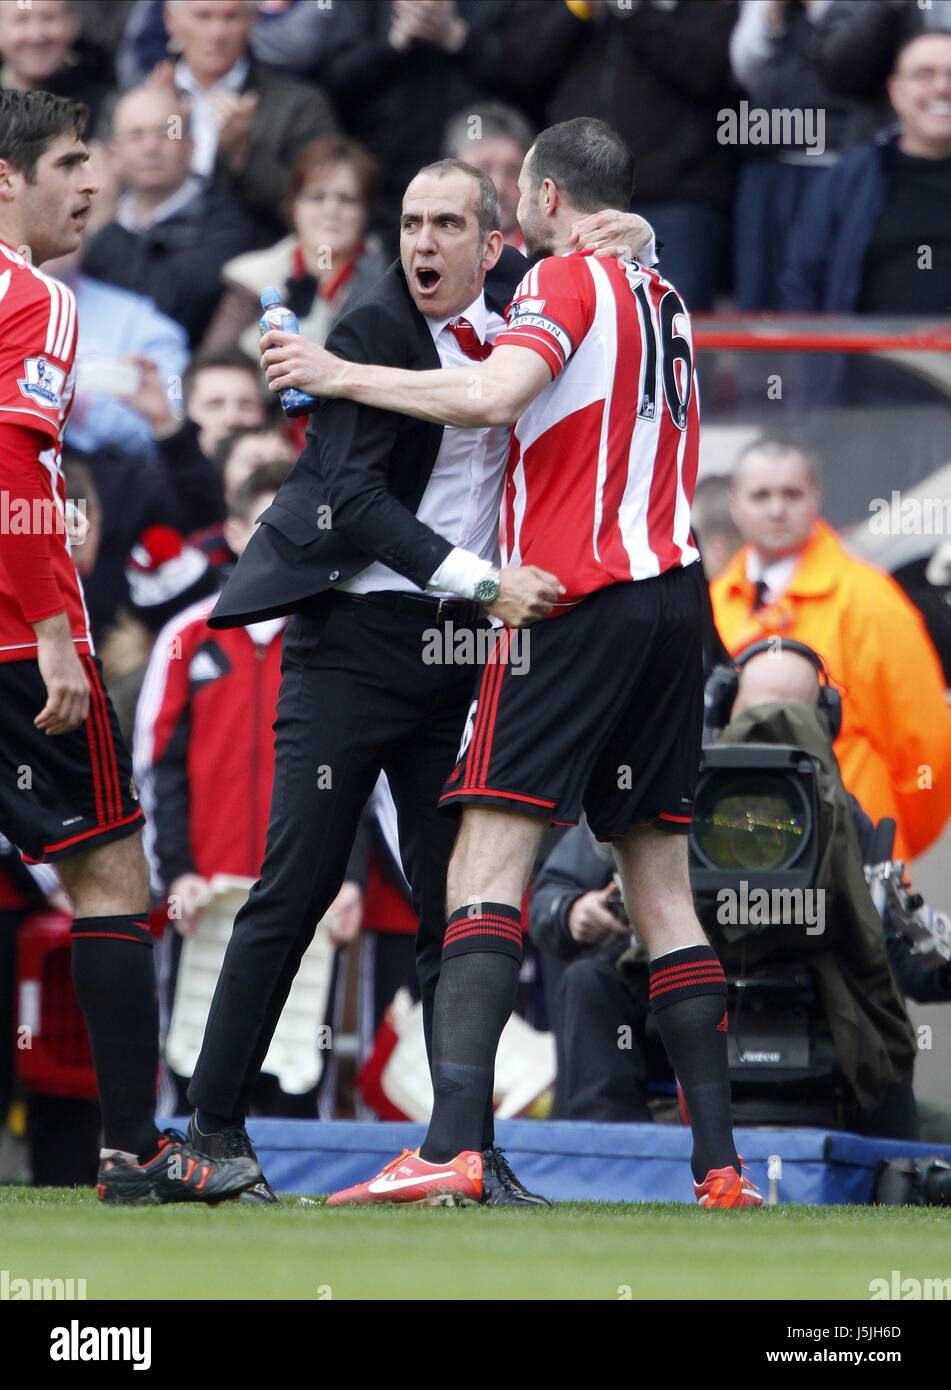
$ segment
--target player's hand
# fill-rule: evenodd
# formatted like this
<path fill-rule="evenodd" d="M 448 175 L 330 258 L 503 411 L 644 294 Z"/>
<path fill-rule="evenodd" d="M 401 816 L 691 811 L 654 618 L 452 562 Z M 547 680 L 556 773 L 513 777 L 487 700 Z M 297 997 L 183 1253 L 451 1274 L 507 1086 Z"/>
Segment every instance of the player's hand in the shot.
<path fill-rule="evenodd" d="M 345 881 L 329 911 L 334 915 L 329 931 L 332 941 L 338 946 L 348 944 L 357 938 L 362 922 L 362 891 L 359 884 L 353 881 Z"/>
<path fill-rule="evenodd" d="M 580 944 L 591 945 L 598 944 L 606 939 L 613 933 L 629 933 L 630 928 L 609 910 L 606 903 L 618 892 L 613 880 L 603 889 L 590 891 L 582 895 L 573 903 L 568 916 L 568 929 L 573 939 Z"/>
<path fill-rule="evenodd" d="M 37 635 L 39 670 L 47 690 L 47 702 L 34 721 L 35 727 L 50 737 L 71 732 L 84 723 L 89 713 L 90 694 L 85 672 L 76 651 L 66 613 L 62 613 L 33 625 Z"/>
<path fill-rule="evenodd" d="M 271 392 L 278 392 L 288 387 L 294 387 L 316 396 L 332 397 L 338 393 L 336 388 L 342 384 L 347 364 L 330 352 L 303 336 L 272 328 L 261 340 L 262 353 L 261 362 Z"/>
<path fill-rule="evenodd" d="M 500 569 L 500 584 L 498 596 L 486 609 L 489 614 L 500 619 L 507 627 L 518 628 L 526 626 L 547 616 L 560 594 L 564 594 L 566 590 L 557 577 L 534 566 L 504 568 Z"/>
<path fill-rule="evenodd" d="M 203 876 L 196 873 L 186 873 L 179 876 L 170 886 L 168 895 L 169 915 L 177 931 L 183 936 L 189 936 L 193 934 L 210 893 L 208 880 Z"/>
<path fill-rule="evenodd" d="M 653 234 L 650 224 L 636 214 L 607 209 L 582 217 L 572 224 L 569 236 L 569 247 L 581 250 L 593 249 L 597 258 L 632 258 L 649 243 Z"/>

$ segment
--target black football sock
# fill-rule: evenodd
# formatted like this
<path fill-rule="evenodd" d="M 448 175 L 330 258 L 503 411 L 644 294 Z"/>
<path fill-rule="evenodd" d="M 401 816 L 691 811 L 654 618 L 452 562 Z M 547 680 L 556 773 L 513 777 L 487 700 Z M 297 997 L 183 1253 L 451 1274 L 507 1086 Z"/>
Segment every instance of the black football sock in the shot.
<path fill-rule="evenodd" d="M 160 1137 L 154 1121 L 158 1060 L 158 1012 L 152 943 L 145 913 L 76 918 L 72 925 L 72 979 L 85 1017 L 97 1079 L 105 1148 L 141 1155 L 153 1155 Z"/>
<path fill-rule="evenodd" d="M 727 1045 L 726 981 L 714 950 L 705 945 L 679 949 L 660 956 L 650 962 L 650 1002 L 664 1046 L 681 1087 L 692 1130 L 693 1148 L 691 1163 L 694 1179 L 701 1183 L 710 1169 L 732 1166 L 741 1170 L 733 1139 Z"/>
<path fill-rule="evenodd" d="M 480 1151 L 484 1146 L 487 1107 L 491 1106 L 495 1058 L 499 1039 L 516 1001 L 522 950 L 521 910 L 506 904 L 484 903 L 453 912 L 447 924 L 441 971 L 436 992 L 433 1025 L 434 1108 L 428 1132 L 420 1156 L 430 1162 L 445 1162 L 466 1150 Z"/>
<path fill-rule="evenodd" d="M 195 1122 L 201 1135 L 208 1136 L 233 1128 L 243 1128 L 245 1123 L 245 1117 L 226 1117 L 199 1108 L 195 1112 Z"/>

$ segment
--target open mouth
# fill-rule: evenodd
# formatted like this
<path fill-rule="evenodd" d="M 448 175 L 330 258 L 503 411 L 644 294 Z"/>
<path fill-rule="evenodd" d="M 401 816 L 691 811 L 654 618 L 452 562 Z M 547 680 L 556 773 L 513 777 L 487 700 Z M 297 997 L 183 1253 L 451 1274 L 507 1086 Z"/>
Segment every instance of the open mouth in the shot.
<path fill-rule="evenodd" d="M 426 267 L 418 267 L 415 272 L 415 280 L 418 291 L 424 295 L 431 295 L 437 290 L 442 278 L 440 272 L 432 268 Z"/>

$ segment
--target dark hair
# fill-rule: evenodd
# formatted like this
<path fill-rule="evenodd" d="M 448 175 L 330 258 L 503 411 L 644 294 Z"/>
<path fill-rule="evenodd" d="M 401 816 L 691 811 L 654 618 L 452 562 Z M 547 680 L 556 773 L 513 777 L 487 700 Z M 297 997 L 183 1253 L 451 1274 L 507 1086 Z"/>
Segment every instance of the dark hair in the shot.
<path fill-rule="evenodd" d="M 265 493 L 277 492 L 288 475 L 293 465 L 289 462 L 274 461 L 258 465 L 236 489 L 228 509 L 229 515 L 238 519 L 246 519 L 260 496 Z"/>
<path fill-rule="evenodd" d="M 570 204 L 581 212 L 592 212 L 611 207 L 626 210 L 630 206 L 634 185 L 633 156 L 621 136 L 602 120 L 589 117 L 578 117 L 552 126 L 541 132 L 533 145 L 528 173 L 533 191 L 537 191 L 546 177 L 553 181 Z"/>
<path fill-rule="evenodd" d="M 56 138 L 72 132 L 78 140 L 83 138 L 88 112 L 84 104 L 40 90 L 25 91 L 1 90 L 0 95 L 0 156 L 25 176 L 27 182 L 34 183 L 37 162 Z"/>
<path fill-rule="evenodd" d="M 476 212 L 480 236 L 484 240 L 491 231 L 499 230 L 501 226 L 501 212 L 498 194 L 492 181 L 481 171 L 462 160 L 454 158 L 445 158 L 422 167 L 414 177 L 429 173 L 439 178 L 454 172 L 462 172 L 475 180 L 479 190 L 477 199 Z"/>
<path fill-rule="evenodd" d="M 924 30 L 907 35 L 899 44 L 895 52 L 889 75 L 895 75 L 898 70 L 899 63 L 906 50 L 920 39 L 925 38 L 938 37 L 951 38 L 951 28 L 945 27 L 938 27 Z"/>
<path fill-rule="evenodd" d="M 315 176 L 340 164 L 348 164 L 353 170 L 367 214 L 371 217 L 375 210 L 379 183 L 379 164 L 363 145 L 344 136 L 334 134 L 320 137 L 309 142 L 301 148 L 292 163 L 285 203 L 287 222 L 291 225 L 293 204 Z"/>
<path fill-rule="evenodd" d="M 227 464 L 236 445 L 245 438 L 255 436 L 265 437 L 284 434 L 280 422 L 276 419 L 266 421 L 260 425 L 241 426 L 224 437 L 216 449 L 212 462 L 219 476 L 223 477 Z"/>
<path fill-rule="evenodd" d="M 201 371 L 211 368 L 231 369 L 243 371 L 254 377 L 255 381 L 260 385 L 260 375 L 258 366 L 248 354 L 238 347 L 234 346 L 215 350 L 200 352 L 192 358 L 183 376 L 183 394 L 186 405 L 196 378 Z"/>

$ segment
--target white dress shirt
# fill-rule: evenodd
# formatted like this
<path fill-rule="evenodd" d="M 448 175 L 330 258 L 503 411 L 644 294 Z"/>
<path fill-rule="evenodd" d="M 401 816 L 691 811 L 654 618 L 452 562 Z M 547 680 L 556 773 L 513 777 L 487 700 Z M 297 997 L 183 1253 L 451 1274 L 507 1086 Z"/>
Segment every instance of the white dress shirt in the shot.
<path fill-rule="evenodd" d="M 764 563 L 763 558 L 755 548 L 749 548 L 746 559 L 746 574 L 749 581 L 755 585 L 761 579 L 765 585 L 765 601 L 769 604 L 777 602 L 784 594 L 799 564 L 800 552 L 780 558 L 768 564 Z"/>
<path fill-rule="evenodd" d="M 217 154 L 219 126 L 210 101 L 211 93 L 222 90 L 240 92 L 248 75 L 250 64 L 248 58 L 241 58 L 214 86 L 206 88 L 200 85 L 185 60 L 181 59 L 175 67 L 175 83 L 178 90 L 188 95 L 190 111 L 190 131 L 193 143 L 192 173 L 207 178 L 213 170 Z"/>
<path fill-rule="evenodd" d="M 498 541 L 501 495 L 510 434 L 509 427 L 445 428 L 435 464 L 416 513 L 417 519 L 453 544 L 454 549 L 429 579 L 425 591 L 434 595 L 472 598 L 475 584 L 498 563 Z M 354 577 L 336 586 L 340 591 L 359 594 L 383 590 L 423 593 L 414 582 L 379 561 L 373 563 Z M 426 319 L 442 367 L 466 367 L 472 364 L 447 326 L 452 319 Z M 482 294 L 459 315 L 469 321 L 481 343 L 492 343 L 505 326 L 504 318 L 488 309 Z"/>

